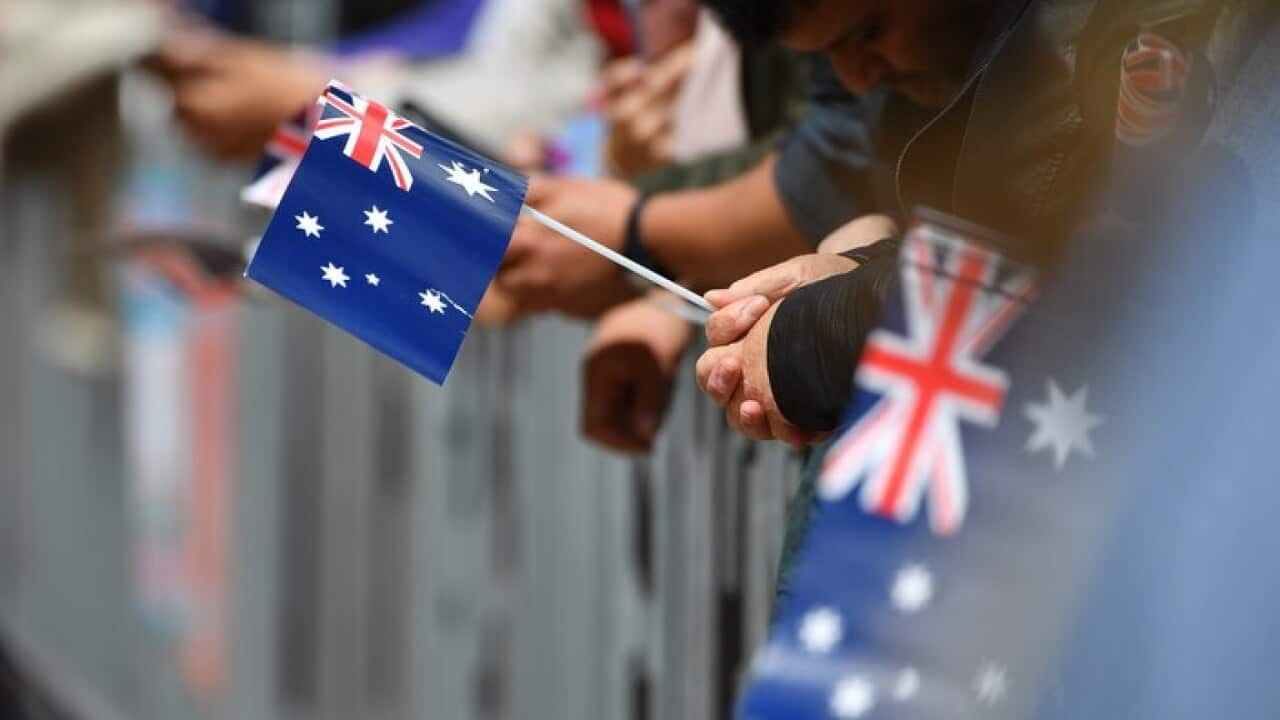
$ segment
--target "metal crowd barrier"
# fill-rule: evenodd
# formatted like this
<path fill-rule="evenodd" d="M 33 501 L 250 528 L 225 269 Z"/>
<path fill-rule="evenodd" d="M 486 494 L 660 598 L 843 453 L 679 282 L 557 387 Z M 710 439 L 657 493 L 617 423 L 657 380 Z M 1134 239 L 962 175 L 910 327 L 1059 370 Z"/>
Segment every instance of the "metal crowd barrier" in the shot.
<path fill-rule="evenodd" d="M 435 388 L 348 337 L 279 302 L 239 299 L 225 310 L 233 324 L 234 390 L 230 443 L 235 449 L 226 492 L 225 624 L 217 634 L 225 675 L 214 694 L 195 691 L 175 644 L 140 609 L 137 484 L 127 465 L 126 400 L 120 373 L 95 378 L 69 373 L 48 362 L 37 346 L 44 311 L 55 298 L 66 233 L 58 188 L 31 177 L 0 184 L 0 636 L 20 662 L 83 718 L 133 720 L 419 718 L 449 720 L 722 718 L 769 617 L 787 498 L 798 476 L 798 460 L 783 449 L 742 442 L 724 429 L 717 410 L 698 395 L 686 366 L 657 452 L 640 462 L 594 450 L 578 437 L 579 356 L 588 328 L 558 319 L 537 320 L 504 332 L 474 331 L 446 389 Z"/>

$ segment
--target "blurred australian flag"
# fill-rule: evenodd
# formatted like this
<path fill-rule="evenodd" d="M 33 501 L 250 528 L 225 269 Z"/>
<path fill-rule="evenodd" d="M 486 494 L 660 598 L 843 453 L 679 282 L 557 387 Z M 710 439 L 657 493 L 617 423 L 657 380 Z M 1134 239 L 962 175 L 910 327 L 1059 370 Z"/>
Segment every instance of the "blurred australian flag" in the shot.
<path fill-rule="evenodd" d="M 477 308 L 504 255 L 527 190 L 526 178 L 461 146 L 428 133 L 385 107 L 334 81 L 320 100 L 314 135 L 247 270 L 248 276 L 344 329 L 435 382 L 444 383 Z"/>
<path fill-rule="evenodd" d="M 280 124 L 269 139 L 250 183 L 241 191 L 241 201 L 248 205 L 273 211 L 278 207 L 307 149 L 323 106 L 318 103 Z"/>
<path fill-rule="evenodd" d="M 766 643 L 756 655 L 737 713 L 741 720 L 1103 718 L 1154 720 L 1272 716 L 1280 703 L 1274 668 L 1280 659 L 1280 624 L 1271 603 L 1280 587 L 1280 565 L 1270 560 L 1280 495 L 1274 458 L 1275 413 L 1280 404 L 1280 336 L 1263 308 L 1274 295 L 1273 260 L 1280 261 L 1280 244 L 1220 208 L 1241 206 L 1237 189 L 1228 200 L 1206 206 L 1203 192 L 1170 207 L 1206 207 L 1203 217 L 1143 229 L 1092 228 L 1064 250 L 1042 282 L 988 248 L 1001 242 L 936 217 L 916 225 L 903 244 L 897 300 L 866 344 L 848 424 L 830 449 L 817 487 L 818 505 Z M 1197 292 L 1187 278 L 1203 277 L 1203 237 L 1226 227 L 1236 242 L 1215 270 L 1232 281 Z"/>

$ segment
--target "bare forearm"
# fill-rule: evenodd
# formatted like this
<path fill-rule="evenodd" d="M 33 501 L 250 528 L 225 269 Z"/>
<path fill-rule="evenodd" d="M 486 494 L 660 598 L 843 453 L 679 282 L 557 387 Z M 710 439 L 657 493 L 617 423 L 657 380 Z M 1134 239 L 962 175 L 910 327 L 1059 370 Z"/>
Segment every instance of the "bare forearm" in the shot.
<path fill-rule="evenodd" d="M 791 222 L 775 190 L 773 172 L 775 158 L 771 155 L 757 167 L 735 180 L 707 189 L 657 195 L 649 201 L 639 222 L 645 247 L 683 282 L 697 289 L 725 287 L 739 278 L 797 255 L 814 251 L 807 239 Z"/>

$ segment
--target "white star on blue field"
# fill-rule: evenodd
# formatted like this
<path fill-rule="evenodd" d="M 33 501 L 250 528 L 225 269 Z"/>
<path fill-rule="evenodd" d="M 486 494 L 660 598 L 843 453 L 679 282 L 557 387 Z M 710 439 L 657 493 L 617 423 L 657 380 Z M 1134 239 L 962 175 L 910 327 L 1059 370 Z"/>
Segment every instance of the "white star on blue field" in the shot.
<path fill-rule="evenodd" d="M 387 210 L 381 210 L 375 205 L 369 210 L 364 212 L 366 218 L 365 225 L 371 227 L 374 234 L 389 234 L 389 227 L 395 223 L 389 218 Z"/>
<path fill-rule="evenodd" d="M 322 232 L 325 228 L 319 223 L 319 218 L 304 211 L 302 214 L 295 217 L 297 221 L 297 229 L 303 231 L 306 237 L 320 238 Z"/>
<path fill-rule="evenodd" d="M 469 198 L 479 195 L 491 202 L 495 202 L 490 192 L 498 192 L 496 188 L 483 183 L 480 171 L 475 169 L 468 171 L 458 162 L 454 161 L 451 167 L 441 164 L 437 165 L 448 174 L 447 182 L 453 183 L 463 188 L 467 193 Z"/>

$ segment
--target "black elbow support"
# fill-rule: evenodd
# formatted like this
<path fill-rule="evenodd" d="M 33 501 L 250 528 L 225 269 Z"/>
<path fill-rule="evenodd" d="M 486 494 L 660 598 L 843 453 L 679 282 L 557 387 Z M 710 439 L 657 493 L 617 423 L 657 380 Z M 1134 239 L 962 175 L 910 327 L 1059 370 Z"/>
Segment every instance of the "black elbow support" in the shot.
<path fill-rule="evenodd" d="M 897 281 L 897 253 L 882 253 L 870 258 L 856 270 L 800 288 L 780 304 L 770 327 L 767 355 L 769 377 L 775 401 L 786 419 L 800 429 L 812 432 L 828 432 L 839 425 L 852 394 L 854 375 L 867 334 L 879 323 L 884 304 Z"/>

